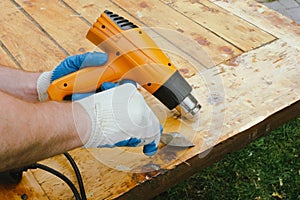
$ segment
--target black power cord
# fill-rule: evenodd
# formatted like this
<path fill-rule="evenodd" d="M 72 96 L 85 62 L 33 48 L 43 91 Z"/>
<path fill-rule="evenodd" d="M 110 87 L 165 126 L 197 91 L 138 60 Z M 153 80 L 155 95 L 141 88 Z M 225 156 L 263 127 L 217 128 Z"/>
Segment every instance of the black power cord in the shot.
<path fill-rule="evenodd" d="M 70 179 L 66 177 L 66 176 L 59 172 L 47 166 L 41 164 L 35 163 L 37 164 L 33 164 L 25 168 L 30 169 L 36 169 L 38 168 L 46 171 L 55 175 L 61 179 L 69 186 L 72 191 L 74 195 L 76 200 L 82 200 L 82 199 L 77 189 L 74 185 L 70 180 Z"/>
<path fill-rule="evenodd" d="M 86 194 L 83 182 L 80 171 L 76 164 L 76 163 L 73 159 L 69 153 L 64 153 L 65 157 L 69 160 L 70 163 L 73 168 L 76 175 L 79 187 L 82 200 L 86 200 Z"/>
<path fill-rule="evenodd" d="M 70 179 L 61 173 L 54 169 L 49 167 L 42 164 L 36 163 L 26 167 L 22 169 L 22 171 L 26 171 L 29 169 L 36 169 L 38 168 L 46 171 L 55 175 L 61 179 L 69 186 L 73 193 L 76 200 L 87 200 L 86 195 L 86 194 L 82 178 L 80 171 L 74 160 L 69 153 L 64 153 L 65 157 L 67 158 L 71 165 L 76 175 L 80 191 L 80 194 L 77 189 Z"/>

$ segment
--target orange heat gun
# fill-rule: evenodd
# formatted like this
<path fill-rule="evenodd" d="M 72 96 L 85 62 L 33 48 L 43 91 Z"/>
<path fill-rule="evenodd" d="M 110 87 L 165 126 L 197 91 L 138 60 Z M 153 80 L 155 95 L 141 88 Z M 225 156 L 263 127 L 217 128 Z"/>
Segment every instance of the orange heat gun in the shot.
<path fill-rule="evenodd" d="M 170 110 L 176 108 L 184 115 L 194 116 L 199 111 L 201 107 L 191 93 L 192 88 L 182 76 L 164 53 L 144 31 L 128 20 L 110 11 L 105 10 L 89 30 L 86 37 L 93 43 L 108 54 L 108 60 L 105 66 L 93 67 L 88 67 L 75 72 L 60 78 L 52 82 L 48 89 L 49 99 L 54 100 L 61 101 L 74 93 L 83 93 L 95 91 L 100 88 L 103 82 L 116 82 L 124 79 L 128 79 L 136 81 L 165 105 Z"/>

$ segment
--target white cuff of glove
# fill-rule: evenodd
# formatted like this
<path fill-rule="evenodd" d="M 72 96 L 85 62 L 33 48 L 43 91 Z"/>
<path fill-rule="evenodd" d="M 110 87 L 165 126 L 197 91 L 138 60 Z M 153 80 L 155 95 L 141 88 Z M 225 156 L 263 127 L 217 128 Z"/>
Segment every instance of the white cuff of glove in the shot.
<path fill-rule="evenodd" d="M 158 145 L 160 137 L 160 124 L 158 119 L 146 103 L 143 97 L 132 84 L 125 84 L 96 94 L 78 101 L 88 113 L 92 121 L 92 129 L 90 137 L 88 141 L 84 146 L 89 148 L 102 147 L 113 147 L 116 143 L 133 138 L 139 139 L 142 141 L 137 145 L 139 146 L 148 144 L 154 141 Z"/>
<path fill-rule="evenodd" d="M 48 95 L 47 90 L 50 84 L 51 77 L 52 75 L 52 71 L 46 71 L 48 72 L 44 72 L 38 77 L 37 84 L 37 90 L 39 102 L 40 101 L 42 102 L 47 100 L 48 99 Z"/>

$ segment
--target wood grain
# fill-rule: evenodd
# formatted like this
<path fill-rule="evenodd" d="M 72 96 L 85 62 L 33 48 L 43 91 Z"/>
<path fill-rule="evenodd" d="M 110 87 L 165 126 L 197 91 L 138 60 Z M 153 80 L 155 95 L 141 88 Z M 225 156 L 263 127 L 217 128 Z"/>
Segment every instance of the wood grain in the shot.
<path fill-rule="evenodd" d="M 97 16 L 106 9 L 113 11 L 131 20 L 141 27 L 147 26 L 148 27 L 166 29 L 171 32 L 176 32 L 189 39 L 194 40 L 202 50 L 207 58 L 203 59 L 205 60 L 209 59 L 211 63 L 215 65 L 242 53 L 242 51 L 222 39 L 199 25 L 188 18 L 175 11 L 163 3 L 157 0 L 145 2 L 141 0 L 137 1 L 116 1 L 110 2 L 104 1 L 100 5 L 97 0 L 92 0 L 88 2 L 81 0 L 77 1 L 65 0 L 65 2 L 84 17 L 93 23 L 95 20 L 95 16 Z M 213 67 L 205 61 L 204 61 L 208 67 Z M 186 44 L 186 48 L 190 47 Z M 153 13 L 157 13 L 154 16 Z"/>
<path fill-rule="evenodd" d="M 250 22 L 261 29 L 273 35 L 278 38 L 279 38 L 293 46 L 299 49 L 300 47 L 300 27 L 292 20 L 285 16 L 280 14 L 274 10 L 270 9 L 263 5 L 252 0 L 237 1 L 217 0 L 212 0 L 213 3 L 219 6 L 233 14 L 245 20 Z"/>
<path fill-rule="evenodd" d="M 149 35 L 156 43 L 167 55 L 170 59 L 181 72 L 183 72 L 184 76 L 190 76 L 206 68 L 213 67 L 215 64 L 205 50 L 201 47 L 193 40 L 179 33 L 168 29 L 158 28 L 150 29 L 152 28 L 145 28 L 145 25 L 140 21 L 127 12 L 122 9 L 117 5 L 109 1 L 105 1 L 101 4 L 97 4 L 97 1 L 91 1 L 87 2 L 82 0 L 76 1 L 65 0 L 64 2 L 82 17 L 90 23 L 94 23 L 101 13 L 105 10 L 111 10 L 119 15 L 124 17 L 140 27 L 149 34 Z M 184 62 L 182 58 L 186 58 Z M 179 56 L 182 59 L 178 59 Z"/>
<path fill-rule="evenodd" d="M 241 53 L 241 51 L 235 47 L 225 41 L 221 38 L 212 33 L 208 30 L 200 26 L 188 18 L 177 12 L 158 0 L 149 1 L 137 0 L 138 1 L 132 0 L 124 1 L 118 0 L 114 0 L 118 5 L 129 12 L 138 19 L 142 21 L 146 25 L 152 27 L 160 27 L 183 33 L 187 36 L 193 38 L 202 47 L 206 54 L 210 56 L 214 63 L 218 64 Z M 153 13 L 157 13 L 154 16 Z"/>
<path fill-rule="evenodd" d="M 244 51 L 248 51 L 254 48 L 258 47 L 262 45 L 270 42 L 276 38 L 270 34 L 262 30 L 250 23 L 238 17 L 233 14 L 229 13 L 225 10 L 206 0 L 200 1 L 189 1 L 171 0 L 173 1 L 165 0 L 161 0 L 166 4 L 173 8 L 177 11 L 199 24 L 240 49 Z"/>
<path fill-rule="evenodd" d="M 0 2 L 0 8 L 6 8 L 1 10 L 0 21 L 1 25 L 0 30 L 0 39 L 4 45 L 8 48 L 11 53 L 20 64 L 24 70 L 33 71 L 47 70 L 51 69 L 61 60 L 65 57 L 65 54 L 31 21 L 10 1 L 5 0 Z"/>
<path fill-rule="evenodd" d="M 108 10 L 112 11 L 126 18 L 126 19 L 130 19 L 133 23 L 139 26 L 143 25 L 142 24 L 139 20 L 135 19 L 131 14 L 120 7 L 113 2 L 111 1 L 101 1 L 101 3 L 98 2 L 100 1 L 94 0 L 87 1 L 83 0 L 75 0 L 77 1 L 69 0 L 63 0 L 63 2 L 71 8 L 82 17 L 87 20 L 91 24 L 95 22 L 95 21 L 100 15 L 103 11 Z"/>
<path fill-rule="evenodd" d="M 30 1 L 16 0 L 16 1 L 54 40 L 65 50 L 71 55 L 76 54 L 82 53 L 95 50 L 95 46 L 90 42 L 86 39 L 84 39 L 87 32 L 90 26 L 80 19 L 80 17 L 61 2 L 59 1 L 47 1 L 49 0 Z"/>
<path fill-rule="evenodd" d="M 10 56 L 6 53 L 4 49 L 0 47 L 0 65 L 5 66 L 16 68 L 19 68 L 15 62 L 14 64 L 14 62 Z M 1 45 L 1 41 L 0 43 Z"/>

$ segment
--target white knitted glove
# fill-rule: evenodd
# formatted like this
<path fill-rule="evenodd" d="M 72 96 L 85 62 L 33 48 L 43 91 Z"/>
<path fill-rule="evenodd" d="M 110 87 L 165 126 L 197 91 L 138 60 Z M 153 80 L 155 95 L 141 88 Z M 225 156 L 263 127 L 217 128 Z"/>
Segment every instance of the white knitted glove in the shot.
<path fill-rule="evenodd" d="M 50 84 L 51 77 L 52 75 L 52 71 L 46 71 L 48 72 L 43 72 L 39 77 L 37 81 L 37 90 L 39 102 L 40 101 L 42 102 L 47 100 L 48 98 L 47 90 Z"/>
<path fill-rule="evenodd" d="M 127 83 L 102 92 L 101 92 L 78 101 L 89 115 L 92 121 L 92 131 L 89 139 L 85 146 L 90 148 L 101 147 L 130 146 L 139 146 L 144 145 L 144 149 L 143 151 L 146 155 L 150 156 L 156 153 L 160 138 L 160 123 L 158 119 L 146 103 L 142 95 L 137 90 L 135 86 L 129 83 Z"/>

